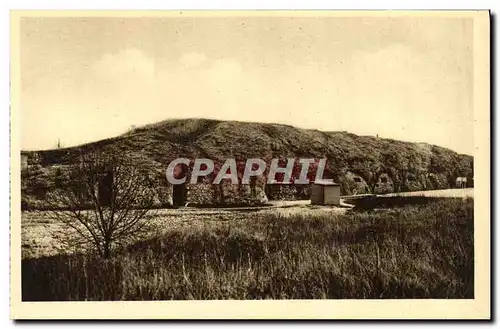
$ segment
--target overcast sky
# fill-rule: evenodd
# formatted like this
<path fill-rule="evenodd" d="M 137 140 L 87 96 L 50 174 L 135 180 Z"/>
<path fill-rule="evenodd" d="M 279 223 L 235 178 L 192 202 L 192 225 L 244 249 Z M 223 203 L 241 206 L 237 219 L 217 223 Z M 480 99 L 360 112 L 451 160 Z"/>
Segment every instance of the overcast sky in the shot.
<path fill-rule="evenodd" d="M 472 20 L 457 18 L 412 18 L 268 17 L 228 18 L 206 17 L 166 18 L 24 18 L 21 22 L 21 71 L 22 149 L 44 149 L 56 147 L 58 138 L 65 147 L 122 134 L 132 125 L 138 126 L 171 118 L 199 117 L 232 120 L 285 123 L 300 127 L 332 131 L 343 130 L 363 135 L 369 135 L 441 145 L 463 153 L 473 154 L 472 61 Z"/>

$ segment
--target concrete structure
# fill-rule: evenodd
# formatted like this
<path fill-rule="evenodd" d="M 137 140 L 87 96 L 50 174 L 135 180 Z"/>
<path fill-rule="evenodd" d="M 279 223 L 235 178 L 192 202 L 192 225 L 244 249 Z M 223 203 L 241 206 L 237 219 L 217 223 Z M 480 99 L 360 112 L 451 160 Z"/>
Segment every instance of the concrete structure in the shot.
<path fill-rule="evenodd" d="M 312 183 L 311 194 L 311 205 L 340 205 L 340 184 L 335 183 L 326 181 L 321 181 Z"/>
<path fill-rule="evenodd" d="M 466 188 L 467 186 L 467 178 L 465 177 L 457 177 L 456 180 L 456 188 Z"/>
<path fill-rule="evenodd" d="M 28 167 L 28 155 L 24 153 L 21 153 L 21 170 L 26 170 Z"/>

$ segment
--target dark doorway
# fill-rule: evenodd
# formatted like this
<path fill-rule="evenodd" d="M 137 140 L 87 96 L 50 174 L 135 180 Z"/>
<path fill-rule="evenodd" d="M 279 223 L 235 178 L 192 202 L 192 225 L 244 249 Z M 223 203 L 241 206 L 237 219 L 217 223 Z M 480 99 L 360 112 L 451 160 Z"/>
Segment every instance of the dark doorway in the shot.
<path fill-rule="evenodd" d="M 186 202 L 186 196 L 187 192 L 186 185 L 184 184 L 180 184 L 178 185 L 173 185 L 173 205 L 177 207 L 182 206 L 184 206 Z"/>
<path fill-rule="evenodd" d="M 107 172 L 102 172 L 99 174 L 98 187 L 98 194 L 99 202 L 101 206 L 110 206 L 113 193 L 112 194 L 113 188 L 113 174 L 112 170 Z"/>
<path fill-rule="evenodd" d="M 184 206 L 186 203 L 187 196 L 187 192 L 186 183 L 181 184 L 173 185 L 173 192 L 172 197 L 173 205 L 176 207 Z M 188 177 L 187 176 L 188 168 L 185 164 L 181 164 L 180 167 L 178 174 L 173 174 L 179 179 L 185 177 L 186 177 L 186 182 Z"/>

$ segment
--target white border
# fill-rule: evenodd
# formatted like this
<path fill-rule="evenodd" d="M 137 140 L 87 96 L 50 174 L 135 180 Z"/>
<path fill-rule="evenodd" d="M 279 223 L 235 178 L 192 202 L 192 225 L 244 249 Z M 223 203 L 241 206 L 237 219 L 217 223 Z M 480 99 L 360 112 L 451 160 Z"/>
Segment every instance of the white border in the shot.
<path fill-rule="evenodd" d="M 500 7 L 499 1 L 494 0 L 488 1 L 482 0 L 462 2 L 446 0 L 442 1 L 415 1 L 402 3 L 402 1 L 388 1 L 380 0 L 376 2 L 370 1 L 348 1 L 342 0 L 334 2 L 335 6 L 326 1 L 311 0 L 306 2 L 294 1 L 268 1 L 262 0 L 246 1 L 240 1 L 236 4 L 231 1 L 212 1 L 208 3 L 204 1 L 183 1 L 181 5 L 160 1 L 145 0 L 140 2 L 120 1 L 121 6 L 117 6 L 115 1 L 93 0 L 71 3 L 67 1 L 44 1 L 42 5 L 39 1 L 8 1 L 3 3 L 0 19 L 0 33 L 2 62 L 3 66 L 1 72 L 9 72 L 9 59 L 10 55 L 9 46 L 9 9 L 16 9 L 145 9 L 237 9 L 367 9 L 475 9 L 493 9 L 496 13 Z M 0 122 L 5 125 L 0 131 L 2 139 L 0 146 L 6 155 L 9 149 L 9 78 L 8 74 L 1 74 L 0 79 L 0 95 L 4 110 L 0 112 L 2 116 Z M 8 217 L 9 207 L 9 171 L 10 161 L 5 156 L 0 163 L 0 183 L 3 188 L 1 202 L 4 217 Z M 5 245 L 0 252 L 4 266 L 7 269 L 6 263 L 9 259 L 8 234 L 9 225 L 7 220 L 3 220 L 4 239 L 1 239 Z M 7 294 L 3 294 L 2 305 L 0 309 L 4 312 L 1 317 L 5 321 L 8 317 L 8 303 Z M 7 285 L 4 291 L 8 292 L 8 274 L 5 269 L 2 273 L 2 283 Z M 498 223 L 495 231 L 498 235 Z M 424 324 L 431 327 L 435 324 Z M 493 92 L 498 91 L 498 85 Z M 498 201 L 495 197 L 494 204 Z M 496 258 L 498 261 L 498 252 Z M 265 324 L 256 324 L 260 326 Z"/>

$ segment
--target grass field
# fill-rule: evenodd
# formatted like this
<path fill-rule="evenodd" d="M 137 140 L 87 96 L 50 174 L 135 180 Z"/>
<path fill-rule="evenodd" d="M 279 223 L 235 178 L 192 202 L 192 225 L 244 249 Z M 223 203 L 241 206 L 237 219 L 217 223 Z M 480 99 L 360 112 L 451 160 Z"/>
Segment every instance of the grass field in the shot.
<path fill-rule="evenodd" d="M 424 205 L 411 205 L 390 209 L 378 209 L 360 212 L 323 207 L 303 206 L 244 212 L 232 211 L 173 210 L 162 212 L 156 220 L 158 228 L 151 238 L 118 251 L 111 259 L 105 260 L 83 254 L 59 255 L 49 235 L 65 234 L 63 228 L 42 213 L 23 213 L 23 260 L 22 264 L 23 300 L 136 300 L 233 299 L 398 298 L 474 298 L 473 199 L 436 199 Z"/>

